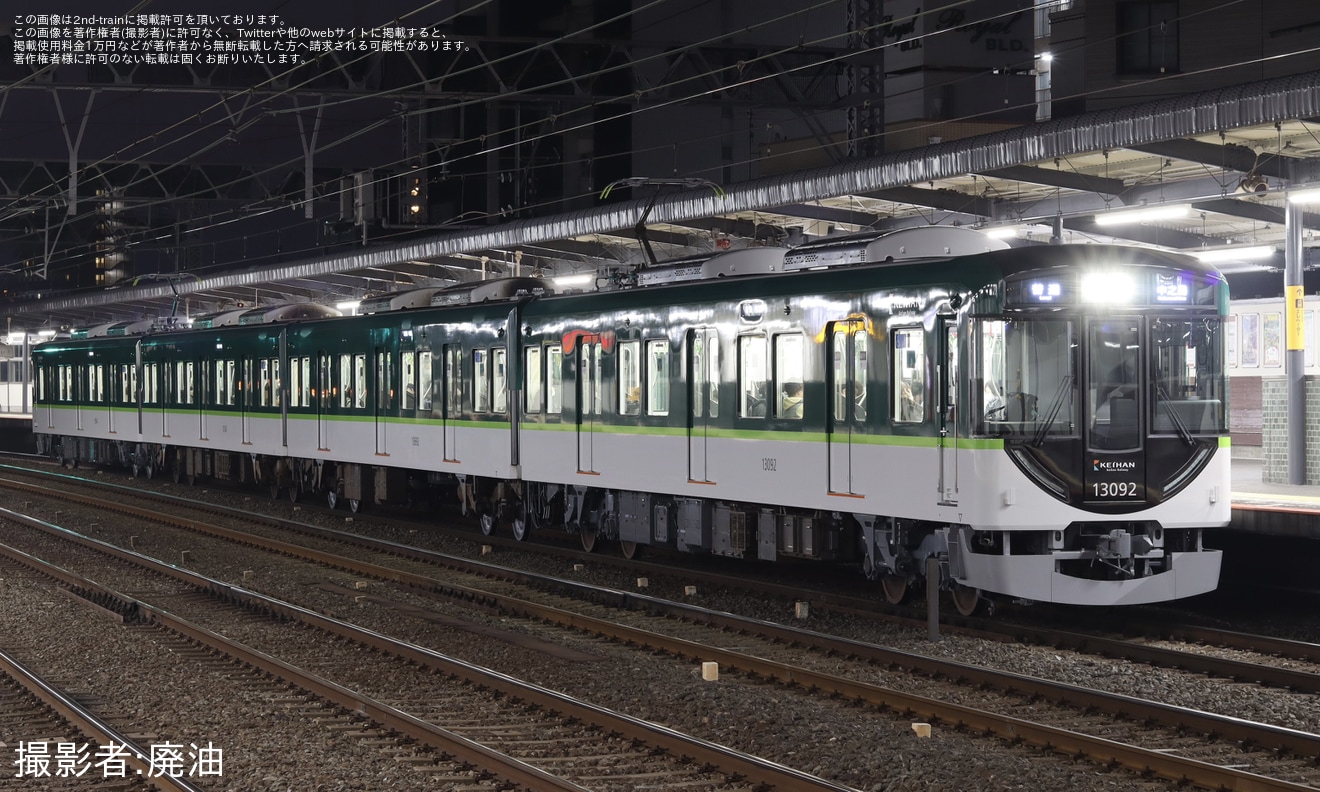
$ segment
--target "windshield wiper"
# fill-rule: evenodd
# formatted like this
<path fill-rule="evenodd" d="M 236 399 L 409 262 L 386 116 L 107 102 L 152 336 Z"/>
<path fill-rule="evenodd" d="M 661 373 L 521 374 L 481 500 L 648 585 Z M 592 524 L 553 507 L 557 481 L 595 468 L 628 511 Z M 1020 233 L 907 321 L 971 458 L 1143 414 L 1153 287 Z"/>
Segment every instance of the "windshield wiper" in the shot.
<path fill-rule="evenodd" d="M 1062 399 L 1073 378 L 1072 375 L 1066 375 L 1061 381 L 1045 420 L 1037 430 L 1032 441 L 1032 445 L 1038 447 L 1043 444 L 1044 439 L 1053 423 L 1062 405 Z"/>
<path fill-rule="evenodd" d="M 1186 445 L 1190 447 L 1195 445 L 1195 441 L 1191 433 L 1172 406 L 1172 399 L 1169 397 L 1162 384 L 1157 384 L 1157 389 L 1159 397 L 1163 400 L 1162 404 L 1167 411 L 1179 435 Z"/>

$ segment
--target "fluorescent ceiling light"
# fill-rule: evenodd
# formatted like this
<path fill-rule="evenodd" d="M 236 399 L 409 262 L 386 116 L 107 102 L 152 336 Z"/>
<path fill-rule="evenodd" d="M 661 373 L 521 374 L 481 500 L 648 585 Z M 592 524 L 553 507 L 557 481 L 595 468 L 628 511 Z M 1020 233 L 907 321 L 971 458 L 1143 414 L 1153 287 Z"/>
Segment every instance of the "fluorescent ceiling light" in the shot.
<path fill-rule="evenodd" d="M 1185 217 L 1190 210 L 1190 204 L 1176 204 L 1145 207 L 1129 210 L 1120 210 L 1095 215 L 1095 222 L 1099 225 L 1108 225 Z"/>
<path fill-rule="evenodd" d="M 337 303 L 335 307 L 340 311 L 349 312 L 355 311 L 360 305 L 360 301 L 348 301 Z"/>
<path fill-rule="evenodd" d="M 994 239 L 1001 239 L 1016 238 L 1019 229 L 1015 226 L 1001 226 L 992 228 L 984 229 L 983 233 L 987 236 Z"/>
<path fill-rule="evenodd" d="M 37 335 L 43 337 L 52 337 L 56 335 L 56 330 L 50 329 L 45 329 L 38 332 Z"/>
<path fill-rule="evenodd" d="M 1258 246 L 1234 247 L 1195 251 L 1193 255 L 1204 262 L 1239 261 L 1258 260 L 1273 257 L 1276 251 L 1273 246 L 1265 245 Z"/>
<path fill-rule="evenodd" d="M 1320 202 L 1320 188 L 1295 191 L 1288 191 L 1287 197 L 1288 202 L 1298 204 L 1304 204 Z"/>

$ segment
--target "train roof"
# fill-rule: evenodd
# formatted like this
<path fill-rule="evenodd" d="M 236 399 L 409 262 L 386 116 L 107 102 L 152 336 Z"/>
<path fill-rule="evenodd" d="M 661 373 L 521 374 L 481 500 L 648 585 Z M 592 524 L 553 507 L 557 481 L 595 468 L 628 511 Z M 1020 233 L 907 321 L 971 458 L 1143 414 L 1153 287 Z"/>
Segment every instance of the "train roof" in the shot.
<path fill-rule="evenodd" d="M 1006 242 L 992 238 L 975 229 L 947 226 L 926 226 L 889 231 L 866 232 L 840 237 L 826 238 L 805 243 L 794 248 L 784 256 L 783 269 L 787 271 L 916 259 L 970 255 L 1011 248 Z"/>

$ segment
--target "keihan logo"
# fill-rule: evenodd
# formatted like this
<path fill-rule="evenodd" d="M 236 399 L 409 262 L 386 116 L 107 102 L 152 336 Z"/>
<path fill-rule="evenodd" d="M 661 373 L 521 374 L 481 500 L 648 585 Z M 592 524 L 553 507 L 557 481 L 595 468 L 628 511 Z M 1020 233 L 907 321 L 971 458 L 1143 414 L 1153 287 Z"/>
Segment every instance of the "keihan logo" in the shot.
<path fill-rule="evenodd" d="M 1135 461 L 1102 461 L 1096 458 L 1093 462 L 1093 470 L 1099 472 L 1112 472 L 1129 471 L 1135 469 Z"/>

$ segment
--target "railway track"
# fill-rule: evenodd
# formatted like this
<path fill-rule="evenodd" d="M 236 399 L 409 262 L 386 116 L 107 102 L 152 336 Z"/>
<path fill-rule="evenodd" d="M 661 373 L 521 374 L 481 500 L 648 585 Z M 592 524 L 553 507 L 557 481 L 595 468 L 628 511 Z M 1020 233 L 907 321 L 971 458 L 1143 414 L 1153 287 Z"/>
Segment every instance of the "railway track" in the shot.
<path fill-rule="evenodd" d="M 10 777 L 27 779 L 29 784 L 56 783 L 65 790 L 138 790 L 155 789 L 164 792 L 199 792 L 199 788 L 185 777 L 174 777 L 188 772 L 187 768 L 175 768 L 158 761 L 161 755 L 98 716 L 58 684 L 39 675 L 8 651 L 0 650 L 0 719 L 7 734 L 27 737 L 13 747 L 16 756 Z"/>
<path fill-rule="evenodd" d="M 346 722 L 356 736 L 388 740 L 396 733 L 471 767 L 481 767 L 504 783 L 537 790 L 794 789 L 842 790 L 846 787 L 604 709 L 268 597 L 235 589 L 223 583 L 93 540 L 75 538 L 62 529 L 9 512 L 5 517 L 81 547 L 80 553 L 110 554 L 119 566 L 151 570 L 152 580 L 132 582 L 133 598 L 10 549 L 10 557 L 57 579 L 96 605 L 166 629 L 198 647 L 277 678 L 346 712 L 364 715 L 371 723 Z M 388 678 L 384 691 L 408 690 L 406 698 L 388 704 L 368 692 L 378 676 Z M 244 634 L 244 645 L 220 636 L 219 631 Z M 290 621 L 311 629 L 291 636 L 286 626 Z M 362 650 L 370 651 L 371 667 L 363 669 Z M 549 771 L 533 765 L 537 757 L 554 767 Z M 354 680 L 351 687 L 332 682 L 334 678 Z M 102 577 L 111 572 L 101 561 Z"/>
<path fill-rule="evenodd" d="M 1232 732 L 1231 738 L 1198 759 L 1190 757 L 1187 732 L 1222 733 L 1233 723 L 1231 717 L 1198 721 L 1188 712 L 1166 707 L 1160 715 L 1141 702 L 1004 675 L 996 679 L 980 670 L 936 660 L 934 665 L 846 642 L 829 641 L 798 631 L 759 637 L 771 644 L 754 652 L 723 652 L 712 648 L 708 630 L 699 639 L 675 637 L 669 646 L 646 635 L 661 632 L 649 621 L 645 626 L 613 637 L 679 654 L 705 658 L 717 656 L 722 664 L 772 679 L 784 679 L 885 708 L 915 713 L 936 720 L 1070 750 L 1085 750 L 1105 762 L 1116 762 L 1169 777 L 1224 788 L 1245 788 L 1253 779 L 1239 768 L 1245 764 L 1310 784 L 1313 759 L 1282 766 L 1267 754 L 1242 755 L 1235 742 L 1271 746 L 1271 750 L 1312 758 L 1316 755 L 1315 736 L 1264 727 Z M 1027 690 L 1025 703 L 999 702 L 996 707 L 948 707 L 930 697 L 908 698 L 834 674 L 823 674 L 801 666 L 752 656 L 773 654 L 775 645 L 809 645 L 826 656 L 845 654 L 861 658 L 856 674 L 873 674 L 876 663 L 929 679 L 962 678 L 974 685 L 1009 690 Z M 499 600 L 488 582 L 470 586 L 449 583 L 443 587 L 450 595 L 518 614 L 522 599 L 505 594 Z M 1121 714 L 1137 722 L 1165 723 L 1168 733 L 1133 731 L 1130 738 L 1135 745 L 1157 745 L 1156 751 L 1134 752 L 1115 750 L 1113 718 Z M 630 595 L 615 595 L 594 590 L 587 593 L 594 599 L 619 599 L 655 611 L 664 609 L 683 618 L 710 623 L 712 618 L 691 608 Z M 1078 701 L 1082 714 L 1053 715 L 1054 720 L 1076 728 L 1062 728 L 1017 717 L 1038 710 L 1038 701 Z M 537 605 L 523 614 L 549 622 L 560 621 L 583 629 L 583 610 L 560 606 L 558 616 Z M 433 577 L 412 578 L 394 570 L 381 571 L 363 566 L 355 571 L 419 586 L 437 587 Z M 620 619 L 617 603 L 593 629 L 609 635 Z M 1105 749 L 1081 749 L 1077 731 L 1089 727 Z M 747 622 L 720 625 L 721 630 L 739 630 L 740 642 L 754 629 Z M 320 558 L 320 562 L 344 568 L 350 560 Z M 916 685 L 915 679 L 903 679 L 904 691 Z M 287 546 L 275 545 L 278 552 L 288 552 Z M 1205 740 L 1193 736 L 1192 742 L 1198 746 Z"/>

